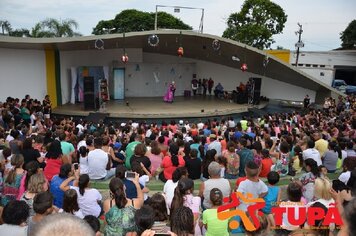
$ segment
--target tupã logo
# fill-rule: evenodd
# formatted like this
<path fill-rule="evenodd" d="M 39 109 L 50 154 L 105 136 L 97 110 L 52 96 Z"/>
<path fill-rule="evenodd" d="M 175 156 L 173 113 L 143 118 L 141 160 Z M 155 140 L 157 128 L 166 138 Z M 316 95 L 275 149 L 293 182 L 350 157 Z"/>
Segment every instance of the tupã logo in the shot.
<path fill-rule="evenodd" d="M 234 216 L 239 216 L 245 228 L 249 231 L 255 231 L 260 227 L 260 223 L 256 214 L 263 215 L 263 212 L 257 211 L 265 207 L 265 203 L 264 199 L 260 198 L 254 198 L 251 193 L 246 193 L 246 195 L 240 192 L 234 192 L 229 197 L 225 197 L 223 200 L 225 204 L 219 207 L 217 211 L 218 213 L 218 219 L 223 220 L 229 219 Z M 229 223 L 229 227 L 232 229 L 237 229 L 239 226 L 239 222 L 236 220 L 231 220 Z M 248 205 L 247 210 L 248 216 L 245 211 L 235 208 L 241 204 L 240 199 L 244 204 Z"/>

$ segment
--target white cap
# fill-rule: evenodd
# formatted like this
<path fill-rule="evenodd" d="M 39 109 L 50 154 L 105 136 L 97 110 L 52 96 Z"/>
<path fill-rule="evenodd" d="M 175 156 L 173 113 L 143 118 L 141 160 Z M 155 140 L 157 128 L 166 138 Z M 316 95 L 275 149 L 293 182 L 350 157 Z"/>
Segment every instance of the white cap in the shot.
<path fill-rule="evenodd" d="M 179 124 L 182 125 L 183 125 L 184 121 L 183 123 L 183 120 L 179 120 Z"/>

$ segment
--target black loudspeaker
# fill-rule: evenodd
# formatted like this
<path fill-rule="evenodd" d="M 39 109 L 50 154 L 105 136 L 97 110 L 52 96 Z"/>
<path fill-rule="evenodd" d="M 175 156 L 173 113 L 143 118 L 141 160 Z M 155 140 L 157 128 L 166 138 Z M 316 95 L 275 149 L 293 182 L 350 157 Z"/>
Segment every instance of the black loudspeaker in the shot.
<path fill-rule="evenodd" d="M 254 88 L 253 99 L 253 103 L 254 105 L 258 105 L 260 104 L 261 88 L 261 82 L 262 82 L 261 78 L 250 78 L 253 80 Z"/>
<path fill-rule="evenodd" d="M 94 85 L 94 78 L 92 77 L 84 77 L 84 109 L 87 110 L 95 110 L 95 102 Z"/>

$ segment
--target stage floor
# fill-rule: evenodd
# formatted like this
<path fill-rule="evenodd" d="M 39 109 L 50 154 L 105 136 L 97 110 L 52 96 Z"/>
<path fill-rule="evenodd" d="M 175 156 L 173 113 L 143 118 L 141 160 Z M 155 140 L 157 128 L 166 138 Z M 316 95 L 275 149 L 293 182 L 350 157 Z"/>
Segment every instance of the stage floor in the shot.
<path fill-rule="evenodd" d="M 92 112 L 96 112 L 107 113 L 109 117 L 116 118 L 178 118 L 201 117 L 228 115 L 236 114 L 246 112 L 253 106 L 246 104 L 242 104 L 230 103 L 229 100 L 219 99 L 212 96 L 202 97 L 201 95 L 196 97 L 176 97 L 174 103 L 164 103 L 161 97 L 153 98 L 127 98 L 124 100 L 112 100 L 106 103 L 106 108 L 99 111 L 94 111 L 84 110 L 84 103 L 62 105 L 54 109 L 53 110 L 53 115 L 87 116 Z M 257 107 L 253 107 L 260 109 L 268 105 L 266 103 L 262 103 Z M 126 100 L 129 104 L 129 106 L 126 105 Z"/>

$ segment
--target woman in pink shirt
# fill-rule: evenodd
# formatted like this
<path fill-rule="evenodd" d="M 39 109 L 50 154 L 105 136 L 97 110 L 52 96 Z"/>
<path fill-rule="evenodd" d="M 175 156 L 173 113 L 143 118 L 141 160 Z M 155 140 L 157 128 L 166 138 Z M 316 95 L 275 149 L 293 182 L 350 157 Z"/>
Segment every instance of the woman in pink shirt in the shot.
<path fill-rule="evenodd" d="M 150 151 L 147 155 L 151 162 L 151 174 L 154 176 L 156 172 L 156 170 L 160 167 L 162 162 L 163 156 L 161 153 L 161 151 L 158 145 L 158 142 L 156 141 L 152 141 L 150 145 L 151 146 L 151 150 Z"/>
<path fill-rule="evenodd" d="M 201 202 L 201 198 L 193 195 L 194 187 L 194 181 L 188 178 L 182 178 L 178 183 L 177 187 L 175 189 L 175 193 L 172 201 L 171 208 L 171 212 L 170 210 L 171 215 L 174 214 L 174 211 L 183 205 L 191 209 L 193 213 L 194 217 L 195 233 L 195 235 L 201 235 L 200 228 L 198 222 L 199 217 L 201 213 L 200 208 Z"/>

